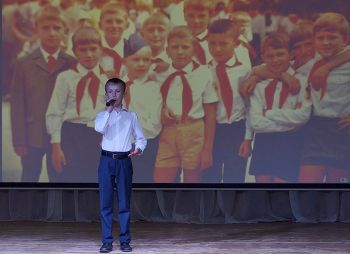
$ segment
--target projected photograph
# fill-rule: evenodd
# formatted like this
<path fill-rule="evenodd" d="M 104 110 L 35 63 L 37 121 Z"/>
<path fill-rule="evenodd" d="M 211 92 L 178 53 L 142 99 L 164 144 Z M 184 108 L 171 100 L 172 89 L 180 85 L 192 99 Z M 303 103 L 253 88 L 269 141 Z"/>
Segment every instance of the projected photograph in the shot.
<path fill-rule="evenodd" d="M 96 130 L 95 121 L 97 114 L 106 110 L 106 81 L 112 78 L 120 78 L 127 84 L 123 104 L 124 109 L 135 112 L 148 143 L 141 155 L 132 158 L 134 183 L 221 183 L 225 184 L 246 183 L 350 183 L 350 177 L 350 1 L 344 0 L 141 0 L 2 0 L 2 162 L 0 182 L 47 183 L 97 183 L 98 167 L 101 155 L 102 134 Z M 118 133 L 118 126 L 113 124 L 114 132 Z"/>

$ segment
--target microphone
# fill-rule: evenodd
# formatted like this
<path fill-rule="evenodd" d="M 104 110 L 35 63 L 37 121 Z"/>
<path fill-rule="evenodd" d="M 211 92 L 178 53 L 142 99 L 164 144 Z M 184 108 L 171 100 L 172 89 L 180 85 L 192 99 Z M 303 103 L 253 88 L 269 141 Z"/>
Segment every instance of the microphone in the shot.
<path fill-rule="evenodd" d="M 107 108 L 108 107 L 114 104 L 116 101 L 117 100 L 113 99 L 111 100 L 107 102 L 106 103 Z"/>

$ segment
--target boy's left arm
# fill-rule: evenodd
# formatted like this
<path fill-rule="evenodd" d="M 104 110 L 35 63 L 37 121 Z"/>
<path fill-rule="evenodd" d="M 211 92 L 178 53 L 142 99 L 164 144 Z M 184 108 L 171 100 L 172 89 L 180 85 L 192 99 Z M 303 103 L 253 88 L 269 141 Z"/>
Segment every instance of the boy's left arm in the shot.
<path fill-rule="evenodd" d="M 211 166 L 213 162 L 212 155 L 212 150 L 214 139 L 216 124 L 216 111 L 217 103 L 215 102 L 213 103 L 207 103 L 203 104 L 205 116 L 204 117 L 205 132 L 204 135 L 204 144 L 201 155 L 201 163 L 200 167 L 201 169 L 205 169 Z"/>
<path fill-rule="evenodd" d="M 346 50 L 340 54 L 337 55 L 333 57 L 325 64 L 316 69 L 313 73 L 310 73 L 310 77 L 309 79 L 311 84 L 318 84 L 319 87 L 326 87 L 327 85 L 327 78 L 329 74 L 329 72 L 333 70 L 335 68 L 350 61 L 350 47 L 348 46 Z"/>

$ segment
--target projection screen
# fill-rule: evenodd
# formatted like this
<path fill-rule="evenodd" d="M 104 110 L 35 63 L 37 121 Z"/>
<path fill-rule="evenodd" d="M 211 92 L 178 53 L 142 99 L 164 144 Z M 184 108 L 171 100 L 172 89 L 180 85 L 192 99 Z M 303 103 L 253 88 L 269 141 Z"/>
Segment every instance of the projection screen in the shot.
<path fill-rule="evenodd" d="M 3 0 L 2 8 L 2 164 L 0 181 L 4 183 L 97 183 L 102 134 L 95 131 L 94 123 L 97 113 L 105 110 L 105 85 L 108 78 L 118 77 L 126 82 L 126 93 L 123 104 L 126 110 L 136 112 L 148 144 L 142 155 L 132 158 L 134 183 L 196 183 L 213 184 L 272 183 L 348 183 L 350 179 L 350 69 L 349 24 L 350 2 L 345 0 L 306 0 L 302 1 L 282 0 L 118 0 L 47 0 L 41 1 Z M 94 91 L 93 84 L 98 84 Z"/>

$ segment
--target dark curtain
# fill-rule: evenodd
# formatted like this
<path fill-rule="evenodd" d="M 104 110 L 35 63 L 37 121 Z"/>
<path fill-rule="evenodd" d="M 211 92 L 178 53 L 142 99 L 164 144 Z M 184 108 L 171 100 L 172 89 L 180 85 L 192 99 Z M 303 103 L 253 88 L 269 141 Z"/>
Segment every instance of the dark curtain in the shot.
<path fill-rule="evenodd" d="M 132 219 L 157 222 L 202 223 L 244 223 L 289 221 L 313 223 L 320 222 L 350 222 L 350 191 L 344 190 L 320 191 L 312 190 L 188 190 L 134 190 L 132 201 Z M 99 221 L 99 203 L 98 190 L 89 190 L 79 189 L 73 190 L 29 189 L 24 190 L 16 189 L 0 189 L 0 220 L 6 221 L 13 220 L 59 221 Z"/>

